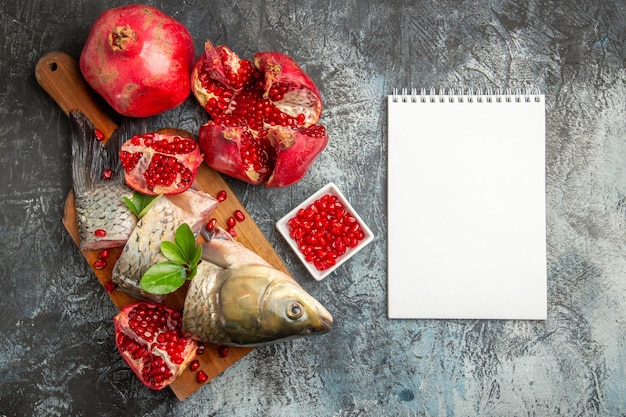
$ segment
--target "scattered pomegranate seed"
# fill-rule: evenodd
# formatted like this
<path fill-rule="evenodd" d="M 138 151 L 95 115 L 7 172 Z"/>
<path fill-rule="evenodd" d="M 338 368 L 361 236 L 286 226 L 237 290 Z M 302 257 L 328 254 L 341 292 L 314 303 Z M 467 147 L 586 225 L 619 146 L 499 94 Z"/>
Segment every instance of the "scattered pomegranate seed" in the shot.
<path fill-rule="evenodd" d="M 199 343 L 196 353 L 198 355 L 199 355 L 203 354 L 205 349 L 205 345 L 201 343 Z"/>
<path fill-rule="evenodd" d="M 227 199 L 227 195 L 226 191 L 222 190 L 220 191 L 219 191 L 216 198 L 219 201 L 217 202 L 222 202 Z"/>
<path fill-rule="evenodd" d="M 205 227 L 206 229 L 206 230 L 210 232 L 214 230 L 215 226 L 216 226 L 217 220 L 216 218 L 213 218 L 208 221 Z"/>
<path fill-rule="evenodd" d="M 106 180 L 110 180 L 113 176 L 113 170 L 111 169 L 105 169 L 102 174 L 102 179 Z"/>
<path fill-rule="evenodd" d="M 94 235 L 97 237 L 105 237 L 107 234 L 108 233 L 104 230 L 102 229 L 98 229 L 94 231 Z"/>
<path fill-rule="evenodd" d="M 97 140 L 100 141 L 104 140 L 104 136 L 103 132 L 98 129 L 95 129 L 95 135 Z"/>
<path fill-rule="evenodd" d="M 204 371 L 200 370 L 196 375 L 197 382 L 201 383 L 205 383 L 208 379 L 208 377 L 206 373 Z"/>
<path fill-rule="evenodd" d="M 194 372 L 199 369 L 200 364 L 199 360 L 196 359 L 192 361 L 189 366 L 190 370 Z"/>
<path fill-rule="evenodd" d="M 230 228 L 234 228 L 236 224 L 236 222 L 235 218 L 231 216 L 227 220 L 227 227 Z"/>
<path fill-rule="evenodd" d="M 219 346 L 218 349 L 219 357 L 221 358 L 225 358 L 227 357 L 229 352 L 229 348 L 226 346 Z"/>
<path fill-rule="evenodd" d="M 108 249 L 104 249 L 100 251 L 99 256 L 100 259 L 107 259 L 110 255 L 110 250 Z"/>
<path fill-rule="evenodd" d="M 107 265 L 107 264 L 106 260 L 100 258 L 96 260 L 93 265 L 94 269 L 100 270 L 105 268 Z"/>
<path fill-rule="evenodd" d="M 241 210 L 235 210 L 234 213 L 234 217 L 237 221 L 241 222 L 245 220 L 245 216 Z"/>
<path fill-rule="evenodd" d="M 112 281 L 107 281 L 105 285 L 105 288 L 108 294 L 111 294 L 115 292 L 117 288 L 117 285 Z"/>
<path fill-rule="evenodd" d="M 228 228 L 227 231 L 232 237 L 236 237 L 237 235 L 237 233 L 234 227 L 230 227 L 232 228 Z"/>
<path fill-rule="evenodd" d="M 325 270 L 335 265 L 338 258 L 351 248 L 356 247 L 366 235 L 357 220 L 352 214 L 348 212 L 336 195 L 326 194 L 307 207 L 298 210 L 297 214 L 288 221 L 290 236 L 297 242 L 299 250 L 304 256 L 306 261 L 313 264 L 318 270 Z"/>

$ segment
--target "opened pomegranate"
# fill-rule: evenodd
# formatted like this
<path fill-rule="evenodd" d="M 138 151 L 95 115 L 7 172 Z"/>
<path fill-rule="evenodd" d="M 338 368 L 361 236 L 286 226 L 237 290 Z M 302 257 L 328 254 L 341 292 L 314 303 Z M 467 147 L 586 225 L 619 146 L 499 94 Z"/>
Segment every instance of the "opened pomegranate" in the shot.
<path fill-rule="evenodd" d="M 323 107 L 319 91 L 309 76 L 289 57 L 279 52 L 258 52 L 254 58 L 254 63 L 240 58 L 226 46 L 215 46 L 207 40 L 204 54 L 197 60 L 192 73 L 192 88 L 197 101 L 205 108 L 212 119 L 199 129 L 199 143 L 207 164 L 218 171 L 250 183 L 277 187 L 290 185 L 302 179 L 315 159 L 327 145 L 328 139 L 324 126 L 317 124 Z"/>
<path fill-rule="evenodd" d="M 114 318 L 116 344 L 121 355 L 133 371 L 146 386 L 155 390 L 159 390 L 165 387 L 175 380 L 195 357 L 198 343 L 181 334 L 182 314 L 163 305 L 144 302 L 140 302 L 124 307 Z"/>
<path fill-rule="evenodd" d="M 151 132 L 134 136 L 122 144 L 120 151 L 120 158 L 124 171 L 126 183 L 133 189 L 146 195 L 171 194 L 178 194 L 188 189 L 194 181 L 198 168 L 203 159 L 198 144 L 195 139 L 168 133 Z"/>
<path fill-rule="evenodd" d="M 87 82 L 97 92 L 120 114 L 132 117 L 145 117 L 154 115 L 176 107 L 185 101 L 190 93 L 190 76 L 195 57 L 195 47 L 192 37 L 184 25 L 154 7 L 141 4 L 134 4 L 106 10 L 97 18 L 92 27 L 80 56 L 80 69 Z"/>

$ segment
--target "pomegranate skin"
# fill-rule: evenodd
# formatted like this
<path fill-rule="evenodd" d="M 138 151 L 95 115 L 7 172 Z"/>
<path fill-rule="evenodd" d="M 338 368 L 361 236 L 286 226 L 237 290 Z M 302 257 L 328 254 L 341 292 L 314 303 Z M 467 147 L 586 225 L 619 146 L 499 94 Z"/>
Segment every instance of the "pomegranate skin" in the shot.
<path fill-rule="evenodd" d="M 325 148 L 328 142 L 328 137 L 326 134 L 313 136 L 307 134 L 305 130 L 291 130 L 277 127 L 269 130 L 268 136 L 277 154 L 274 169 L 271 175 L 265 184 L 267 187 L 284 187 L 295 183 L 301 180 L 306 174 L 309 168 L 317 157 Z"/>
<path fill-rule="evenodd" d="M 224 127 L 210 121 L 199 128 L 199 144 L 204 153 L 204 161 L 215 170 L 245 182 L 255 185 L 264 184 L 269 187 L 284 187 L 298 182 L 305 176 L 313 162 L 326 146 L 328 142 L 328 136 L 324 134 L 320 137 L 313 138 L 308 136 L 302 130 L 295 130 L 279 127 L 274 127 L 268 130 L 268 137 L 275 153 L 274 165 L 268 179 L 264 181 L 253 167 L 243 161 L 241 157 L 242 149 L 242 134 L 247 129 L 239 127 Z"/>
<path fill-rule="evenodd" d="M 141 4 L 136 4 L 107 9 L 94 22 L 80 56 L 79 65 L 82 73 L 89 85 L 106 100 L 113 109 L 122 115 L 130 117 L 145 117 L 152 116 L 177 107 L 185 101 L 190 93 L 190 76 L 195 58 L 195 48 L 192 36 L 184 25 L 154 7 Z"/>

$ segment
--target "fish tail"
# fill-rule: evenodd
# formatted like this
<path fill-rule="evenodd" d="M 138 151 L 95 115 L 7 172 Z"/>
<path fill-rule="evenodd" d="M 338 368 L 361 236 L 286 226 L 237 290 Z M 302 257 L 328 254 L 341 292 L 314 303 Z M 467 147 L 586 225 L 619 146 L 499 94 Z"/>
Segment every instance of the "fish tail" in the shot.
<path fill-rule="evenodd" d="M 111 184 L 115 182 L 121 182 L 123 178 L 121 164 L 119 156 L 120 137 L 117 133 L 113 134 L 105 146 L 96 138 L 96 129 L 89 119 L 81 112 L 73 110 L 70 114 L 71 136 L 72 166 L 72 175 L 74 192 L 79 196 L 104 182 Z M 105 175 L 105 170 L 110 170 L 109 175 Z"/>

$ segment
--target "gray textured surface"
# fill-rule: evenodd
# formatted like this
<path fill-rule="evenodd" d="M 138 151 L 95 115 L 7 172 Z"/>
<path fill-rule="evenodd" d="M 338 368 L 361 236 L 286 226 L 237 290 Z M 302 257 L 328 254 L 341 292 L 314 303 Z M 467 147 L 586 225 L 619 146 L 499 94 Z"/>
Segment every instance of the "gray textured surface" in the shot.
<path fill-rule="evenodd" d="M 92 21 L 111 2 L 71 0 L 61 3 L 38 0 L 0 0 L 2 47 L 0 103 L 0 275 L 1 279 L 0 416 L 177 416 L 182 415 L 241 416 L 412 416 L 626 416 L 626 73 L 626 11 L 623 1 L 464 1 L 248 1 L 164 0 L 152 3 L 183 22 L 195 38 L 198 52 L 207 38 L 250 58 L 256 50 L 279 50 L 294 56 L 320 86 L 325 104 L 323 119 L 332 140 L 304 181 L 287 189 L 254 188 L 232 180 L 232 185 L 300 282 L 332 311 L 337 324 L 328 336 L 258 349 L 182 403 L 170 391 L 151 392 L 143 388 L 121 360 L 114 345 L 112 321 L 115 309 L 61 225 L 63 199 L 70 187 L 68 121 L 36 82 L 32 71 L 37 60 L 48 51 L 63 50 L 77 58 Z M 547 193 L 549 308 L 547 322 L 485 321 L 391 321 L 386 318 L 385 194 L 386 168 L 386 95 L 395 87 L 538 88 L 547 96 Z M 377 236 L 374 242 L 326 280 L 314 283 L 276 232 L 272 224 L 295 204 L 331 180 L 341 188 Z M 191 99 L 182 107 L 152 120 L 156 126 L 173 125 L 194 131 L 204 120 L 202 112 Z"/>

